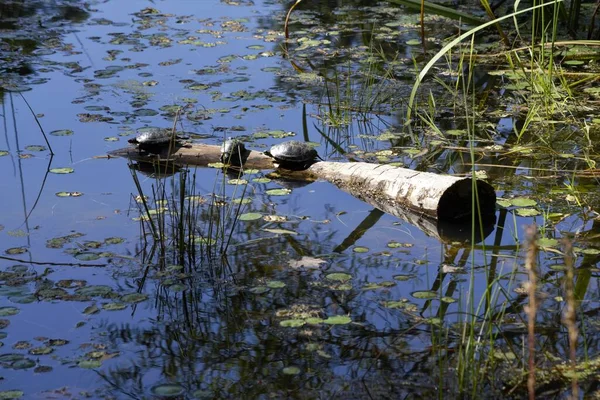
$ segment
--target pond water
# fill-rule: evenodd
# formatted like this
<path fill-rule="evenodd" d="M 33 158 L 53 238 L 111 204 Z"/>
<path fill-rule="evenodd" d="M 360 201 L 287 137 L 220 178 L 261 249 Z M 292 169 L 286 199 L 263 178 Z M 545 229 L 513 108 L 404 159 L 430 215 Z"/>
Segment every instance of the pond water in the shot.
<path fill-rule="evenodd" d="M 176 126 L 197 142 L 218 145 L 227 135 L 243 138 L 248 148 L 260 151 L 288 139 L 314 142 L 322 157 L 334 161 L 394 162 L 413 169 L 456 174 L 470 172 L 469 139 L 450 137 L 445 151 L 429 158 L 403 130 L 406 102 L 414 77 L 411 58 L 421 58 L 416 14 L 395 7 L 357 3 L 332 9 L 328 1 L 300 7 L 293 13 L 289 54 L 285 58 L 283 24 L 289 5 L 276 2 L 173 1 L 110 1 L 82 4 L 74 2 L 7 3 L 3 10 L 3 136 L 0 140 L 2 211 L 0 215 L 0 380 L 4 398 L 455 398 L 468 393 L 474 397 L 522 397 L 527 372 L 522 350 L 526 337 L 522 226 L 538 222 L 546 250 L 537 256 L 543 275 L 543 306 L 539 312 L 541 352 L 568 360 L 567 333 L 560 325 L 564 301 L 561 287 L 565 266 L 559 250 L 559 232 L 595 232 L 593 209 L 567 198 L 563 178 L 549 179 L 532 171 L 543 163 L 481 153 L 477 160 L 502 198 L 494 227 L 472 243 L 451 242 L 382 212 L 323 181 L 294 186 L 290 192 L 278 191 L 291 183 L 266 179 L 267 171 L 247 171 L 240 186 L 219 168 L 190 168 L 163 178 L 131 171 L 126 159 L 105 157 L 108 152 L 124 147 L 140 128 Z M 577 295 L 587 316 L 597 310 L 596 243 L 592 237 L 579 244 Z M 500 114 L 488 114 L 496 136 L 478 140 L 476 146 L 505 145 L 516 123 L 507 106 Z M 565 140 L 543 162 L 544 166 L 575 161 L 563 155 L 579 145 Z M 458 137 L 469 122 L 446 115 L 438 124 Z M 587 357 L 597 356 L 596 324 L 586 318 Z M 556 377 L 548 378 L 549 393 L 560 393 L 571 384 Z M 144 204 L 158 213 L 152 217 L 162 240 L 154 240 Z M 453 29 L 431 23 L 429 33 L 442 36 Z M 581 180 L 578 190 L 595 188 L 594 177 Z M 425 141 L 435 150 L 435 135 L 423 128 Z M 364 55 L 375 47 L 381 59 L 374 62 Z M 556 128 L 557 137 L 568 137 L 567 127 Z M 39 126 L 48 137 L 52 156 Z"/>

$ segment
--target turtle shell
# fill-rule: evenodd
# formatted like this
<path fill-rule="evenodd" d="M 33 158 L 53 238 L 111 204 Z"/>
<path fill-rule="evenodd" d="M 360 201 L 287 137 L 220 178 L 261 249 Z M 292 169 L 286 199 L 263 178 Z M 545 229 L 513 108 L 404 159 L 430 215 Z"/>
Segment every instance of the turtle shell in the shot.
<path fill-rule="evenodd" d="M 273 158 L 278 162 L 289 164 L 309 164 L 313 162 L 318 158 L 320 158 L 314 147 L 307 143 L 298 141 L 288 141 L 272 146 L 269 152 L 265 153 Z"/>
<path fill-rule="evenodd" d="M 238 165 L 243 164 L 249 155 L 250 151 L 246 149 L 244 143 L 238 139 L 230 138 L 223 143 L 221 147 L 221 162 L 228 164 Z"/>
<path fill-rule="evenodd" d="M 167 129 L 159 128 L 152 128 L 139 133 L 134 139 L 130 139 L 128 143 L 148 145 L 150 146 L 155 145 L 160 145 L 169 142 L 172 138 L 171 130 Z"/>

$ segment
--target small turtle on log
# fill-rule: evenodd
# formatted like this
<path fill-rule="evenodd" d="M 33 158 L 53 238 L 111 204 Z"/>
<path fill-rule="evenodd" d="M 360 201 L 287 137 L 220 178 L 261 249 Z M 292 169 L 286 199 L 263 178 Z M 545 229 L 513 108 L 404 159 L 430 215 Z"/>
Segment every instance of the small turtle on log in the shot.
<path fill-rule="evenodd" d="M 220 159 L 222 163 L 235 166 L 241 166 L 245 163 L 247 159 L 250 154 L 250 151 L 246 149 L 244 144 L 240 139 L 230 138 L 224 142 L 221 147 L 221 155 Z"/>
<path fill-rule="evenodd" d="M 136 138 L 130 139 L 128 141 L 129 143 L 137 145 L 138 150 L 155 154 L 160 153 L 163 149 L 168 148 L 169 144 L 172 143 L 174 148 L 179 147 L 191 147 L 190 144 L 183 141 L 184 137 L 181 137 L 175 134 L 170 130 L 161 128 L 154 128 L 145 130 L 137 135 Z"/>
<path fill-rule="evenodd" d="M 269 151 L 265 151 L 264 154 L 273 158 L 280 168 L 292 170 L 300 170 L 308 168 L 319 159 L 322 160 L 313 146 L 307 143 L 298 141 L 288 141 L 272 146 Z"/>

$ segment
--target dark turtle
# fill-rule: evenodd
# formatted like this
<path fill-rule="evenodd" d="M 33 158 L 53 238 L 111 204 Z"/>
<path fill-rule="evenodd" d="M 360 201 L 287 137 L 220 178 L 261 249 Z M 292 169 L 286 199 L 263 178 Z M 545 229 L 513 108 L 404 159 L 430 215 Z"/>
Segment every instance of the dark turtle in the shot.
<path fill-rule="evenodd" d="M 173 143 L 174 146 L 181 147 L 190 147 L 190 145 L 182 141 L 182 137 L 173 134 L 171 130 L 160 128 L 151 128 L 143 130 L 135 137 L 137 138 L 129 139 L 128 142 L 136 145 L 140 151 L 145 151 L 151 153 L 160 153 L 164 148 L 168 148 L 169 144 Z"/>
<path fill-rule="evenodd" d="M 230 138 L 223 143 L 221 147 L 221 155 L 220 159 L 222 163 L 230 165 L 238 166 L 242 166 L 248 158 L 250 151 L 246 149 L 244 144 L 240 139 Z"/>
<path fill-rule="evenodd" d="M 272 146 L 270 150 L 263 153 L 275 159 L 275 162 L 279 164 L 279 167 L 287 169 L 296 170 L 305 169 L 317 161 L 317 159 L 321 159 L 314 147 L 307 143 L 298 141 L 288 141 Z"/>

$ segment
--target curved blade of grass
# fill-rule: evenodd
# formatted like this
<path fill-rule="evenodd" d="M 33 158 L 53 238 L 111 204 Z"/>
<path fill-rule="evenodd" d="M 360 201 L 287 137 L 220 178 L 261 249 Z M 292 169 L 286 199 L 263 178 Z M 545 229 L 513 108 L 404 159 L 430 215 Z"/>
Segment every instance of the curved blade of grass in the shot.
<path fill-rule="evenodd" d="M 562 0 L 558 0 L 556 1 L 552 1 L 541 4 L 519 11 L 515 12 L 485 23 L 474 28 L 466 32 L 450 42 L 437 53 L 432 58 L 418 75 L 411 92 L 408 103 L 406 120 L 407 125 L 410 124 L 411 116 L 417 91 L 422 81 L 429 71 L 438 60 L 446 54 L 446 52 L 466 38 L 482 30 L 503 20 L 511 18 L 524 13 L 550 5 L 551 5 L 564 1 Z"/>

